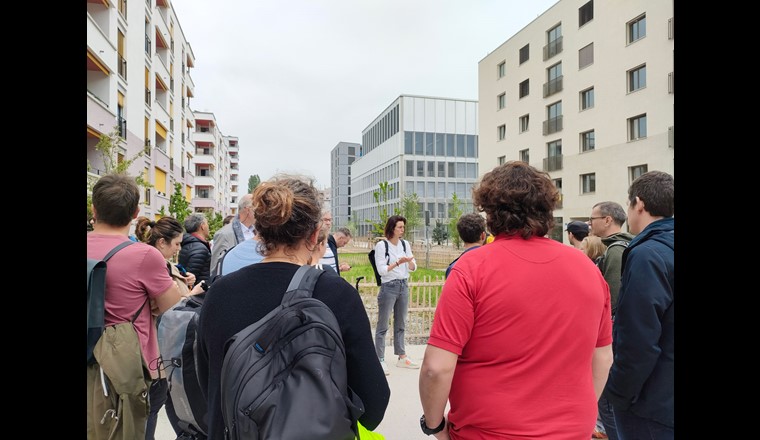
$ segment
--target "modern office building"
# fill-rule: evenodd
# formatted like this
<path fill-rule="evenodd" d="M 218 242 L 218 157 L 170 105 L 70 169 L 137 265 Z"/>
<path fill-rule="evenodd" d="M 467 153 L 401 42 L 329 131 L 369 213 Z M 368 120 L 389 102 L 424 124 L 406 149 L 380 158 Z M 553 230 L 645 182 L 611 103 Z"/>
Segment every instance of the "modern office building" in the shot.
<path fill-rule="evenodd" d="M 407 95 L 400 95 L 363 130 L 359 156 L 351 166 L 351 206 L 356 215 L 356 221 L 359 235 L 368 235 L 372 228 L 370 221 L 382 221 L 374 193 L 380 191 L 380 183 L 388 182 L 387 209 L 389 215 L 393 214 L 395 209 L 400 209 L 404 195 L 417 194 L 420 214 L 423 219 L 425 210 L 429 212 L 431 227 L 435 225 L 435 219 L 447 220 L 453 194 L 457 195 L 464 213 L 472 211 L 471 188 L 478 178 L 478 102 L 473 100 L 454 99 Z M 423 229 L 407 232 L 407 236 L 424 237 Z"/>
<path fill-rule="evenodd" d="M 331 205 L 330 207 L 333 218 L 333 229 L 346 226 L 351 219 L 351 171 L 350 167 L 358 156 L 361 145 L 357 143 L 339 142 L 331 151 L 331 160 L 330 164 L 331 176 Z"/>
<path fill-rule="evenodd" d="M 177 183 L 181 185 L 181 191 L 193 205 L 196 181 L 196 149 L 190 135 L 198 130 L 189 103 L 196 90 L 189 69 L 194 67 L 195 55 L 181 28 L 176 13 L 168 0 L 148 0 L 142 2 L 87 0 L 87 134 L 88 184 L 107 171 L 102 157 L 95 147 L 103 134 L 118 132 L 118 160 L 135 158 L 142 150 L 144 155 L 136 159 L 128 169 L 129 174 L 136 176 L 140 175 L 153 186 L 144 190 L 140 206 L 140 215 L 158 218 L 161 211 L 168 213 L 169 199 Z M 230 199 L 231 187 L 222 192 Z M 227 200 L 216 204 L 221 207 L 226 205 Z M 229 159 L 226 164 L 217 163 L 218 168 L 229 164 Z"/>
<path fill-rule="evenodd" d="M 555 213 L 557 224 L 551 238 L 565 241 L 564 225 L 573 220 L 587 220 L 592 207 L 597 202 L 612 200 L 626 206 L 629 183 L 643 173 L 654 169 L 674 173 L 673 1 L 649 0 L 610 2 L 587 0 L 560 0 L 479 62 L 479 129 L 481 144 L 479 161 L 481 174 L 506 161 L 521 160 L 549 173 L 562 194 L 562 201 Z"/>

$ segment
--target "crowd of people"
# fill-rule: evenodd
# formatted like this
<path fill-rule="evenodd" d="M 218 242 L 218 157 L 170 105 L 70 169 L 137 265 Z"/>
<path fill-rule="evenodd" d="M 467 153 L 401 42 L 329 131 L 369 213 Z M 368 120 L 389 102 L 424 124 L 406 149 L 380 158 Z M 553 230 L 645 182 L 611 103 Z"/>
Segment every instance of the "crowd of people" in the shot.
<path fill-rule="evenodd" d="M 106 279 L 105 326 L 133 321 L 149 376 L 148 409 L 141 431 L 146 439 L 154 439 L 157 414 L 162 406 L 178 437 L 183 434 L 175 416 L 158 344 L 155 320 L 185 296 L 205 295 L 198 327 L 198 376 L 208 407 L 208 439 L 226 438 L 221 401 L 221 371 L 228 339 L 278 306 L 297 268 L 311 264 L 324 271 L 312 295 L 328 306 L 338 320 L 346 350 L 348 385 L 365 405 L 358 423 L 371 432 L 383 420 L 390 398 L 385 358 L 386 334 L 393 327 L 393 350 L 398 368 L 418 369 L 422 432 L 440 439 L 509 438 L 585 439 L 672 439 L 674 434 L 674 249 L 674 180 L 667 172 L 651 171 L 634 180 L 628 189 L 627 208 L 611 200 L 592 205 L 587 221 L 570 221 L 565 228 L 570 246 L 549 238 L 559 194 L 548 175 L 523 162 L 506 162 L 485 174 L 473 189 L 475 212 L 462 215 L 456 226 L 465 249 L 448 267 L 423 360 L 410 359 L 404 347 L 409 300 L 409 274 L 418 268 L 410 244 L 404 238 L 407 220 L 398 214 L 389 217 L 373 253 L 381 287 L 377 296 L 378 320 L 373 334 L 365 308 L 354 287 L 338 275 L 352 268 L 339 260 L 339 250 L 353 238 L 349 228 L 332 226 L 332 216 L 310 179 L 281 174 L 259 185 L 240 199 L 237 213 L 211 238 L 206 215 L 194 212 L 181 223 L 169 216 L 154 220 L 139 216 L 139 191 L 133 177 L 117 174 L 103 176 L 93 188 L 93 223 L 88 222 L 87 258 L 100 259 L 131 235 L 140 243 L 123 249 L 109 260 Z M 100 438 L 106 416 L 88 404 L 88 438 Z M 88 364 L 88 381 L 97 381 L 97 370 Z"/>

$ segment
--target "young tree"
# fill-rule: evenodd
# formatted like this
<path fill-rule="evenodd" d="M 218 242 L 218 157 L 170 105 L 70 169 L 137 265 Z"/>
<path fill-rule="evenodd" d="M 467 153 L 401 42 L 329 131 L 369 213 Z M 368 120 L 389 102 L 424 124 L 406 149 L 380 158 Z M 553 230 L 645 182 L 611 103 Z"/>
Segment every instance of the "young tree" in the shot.
<path fill-rule="evenodd" d="M 220 212 L 206 211 L 205 214 L 209 224 L 209 240 L 213 239 L 214 235 L 217 231 L 223 227 L 223 218 Z"/>
<path fill-rule="evenodd" d="M 110 133 L 101 135 L 99 140 L 95 147 L 96 151 L 100 154 L 103 164 L 104 174 L 119 173 L 128 174 L 128 169 L 136 160 L 144 155 L 149 147 L 140 151 L 130 158 L 119 158 L 117 149 L 122 140 L 119 134 L 119 127 L 116 125 Z M 88 219 L 92 217 L 92 198 L 91 200 L 92 189 L 97 180 L 92 178 L 88 174 L 87 179 L 87 211 Z M 153 187 L 146 179 L 144 175 L 139 174 L 134 178 L 139 187 L 147 188 Z M 87 162 L 87 172 L 91 171 L 92 166 L 89 160 Z"/>
<path fill-rule="evenodd" d="M 416 193 L 404 195 L 401 201 L 401 211 L 397 210 L 396 213 L 405 217 L 407 221 L 405 225 L 405 238 L 412 243 L 414 239 L 414 232 L 416 228 L 423 224 L 420 212 L 420 204 L 418 196 Z"/>
<path fill-rule="evenodd" d="M 460 237 L 456 226 L 459 219 L 463 213 L 460 200 L 455 193 L 452 193 L 452 199 L 450 200 L 449 211 L 449 219 L 448 228 L 449 236 L 456 249 L 460 249 L 462 242 L 461 237 Z"/>
<path fill-rule="evenodd" d="M 432 232 L 432 240 L 436 242 L 439 246 L 444 241 L 448 240 L 448 226 L 444 223 L 439 220 L 436 220 L 436 225 Z"/>
<path fill-rule="evenodd" d="M 175 219 L 181 223 L 183 223 L 186 217 L 192 213 L 192 209 L 190 208 L 190 204 L 182 193 L 182 183 L 176 182 L 174 186 L 175 192 L 170 196 L 169 207 L 169 212 Z"/>
<path fill-rule="evenodd" d="M 259 175 L 257 174 L 249 177 L 248 184 L 248 193 L 252 193 L 255 188 L 259 185 L 261 181 Z"/>
<path fill-rule="evenodd" d="M 374 221 L 370 219 L 366 219 L 364 220 L 372 225 L 372 232 L 374 236 L 383 236 L 384 232 L 385 224 L 389 216 L 387 205 L 389 185 L 387 181 L 379 182 L 379 190 L 374 192 L 373 195 L 375 202 L 377 203 L 380 220 L 378 221 Z"/>

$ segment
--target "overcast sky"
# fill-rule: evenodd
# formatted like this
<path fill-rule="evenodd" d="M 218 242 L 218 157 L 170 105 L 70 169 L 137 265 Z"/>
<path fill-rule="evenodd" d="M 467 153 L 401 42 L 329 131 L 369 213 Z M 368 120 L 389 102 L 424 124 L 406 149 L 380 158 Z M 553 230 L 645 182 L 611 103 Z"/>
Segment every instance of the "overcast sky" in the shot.
<path fill-rule="evenodd" d="M 256 173 L 264 180 L 279 172 L 299 173 L 314 177 L 319 188 L 330 187 L 330 152 L 340 141 L 361 143 L 362 130 L 401 94 L 478 100 L 478 62 L 554 4 L 557 0 L 222 0 L 174 0 L 172 4 L 177 14 L 180 26 L 195 55 L 195 67 L 189 71 L 196 88 L 190 102 L 192 110 L 213 112 L 223 134 L 239 137 L 241 193 L 247 190 L 248 177 Z"/>

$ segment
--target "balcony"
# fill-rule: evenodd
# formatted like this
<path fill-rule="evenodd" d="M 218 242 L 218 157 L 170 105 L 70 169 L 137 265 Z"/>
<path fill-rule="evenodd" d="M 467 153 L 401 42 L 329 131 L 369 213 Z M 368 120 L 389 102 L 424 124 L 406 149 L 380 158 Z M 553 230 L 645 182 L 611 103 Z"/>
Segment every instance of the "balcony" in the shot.
<path fill-rule="evenodd" d="M 116 49 L 109 40 L 104 31 L 91 15 L 87 15 L 87 42 L 88 50 L 92 55 L 88 55 L 88 59 L 91 56 L 98 61 L 94 68 L 90 68 L 90 64 L 88 61 L 88 70 L 101 70 L 100 66 L 111 72 L 116 70 L 114 63 L 116 59 Z M 105 76 L 109 74 L 104 72 Z"/>
<path fill-rule="evenodd" d="M 194 97 L 194 83 L 188 71 L 185 75 L 185 81 L 187 93 L 188 98 L 189 97 Z"/>
<path fill-rule="evenodd" d="M 118 134 L 121 138 L 126 139 L 127 133 L 127 120 L 122 117 L 118 117 L 117 121 L 118 133 Z"/>
<path fill-rule="evenodd" d="M 152 95 L 150 90 L 146 88 L 145 93 L 145 103 L 149 109 L 152 105 Z"/>
<path fill-rule="evenodd" d="M 543 121 L 543 135 L 548 135 L 562 130 L 563 126 L 562 119 L 563 121 L 563 116 L 559 116 Z"/>
<path fill-rule="evenodd" d="M 548 172 L 553 171 L 562 170 L 562 161 L 563 155 L 557 155 L 555 156 L 550 156 L 543 159 L 543 170 Z"/>
<path fill-rule="evenodd" d="M 543 96 L 544 98 L 552 95 L 562 90 L 563 90 L 563 75 L 559 75 L 559 76 L 543 84 Z"/>
<path fill-rule="evenodd" d="M 145 154 L 148 158 L 149 157 L 151 156 L 152 146 L 151 147 L 151 142 L 149 139 L 145 141 L 145 150 L 144 148 Z"/>
<path fill-rule="evenodd" d="M 543 47 L 543 60 L 545 61 L 562 52 L 563 48 L 563 38 L 564 37 L 560 36 Z"/>
<path fill-rule="evenodd" d="M 203 143 L 205 142 L 214 145 L 217 143 L 212 132 L 208 131 L 204 132 L 205 131 L 196 130 L 192 135 L 192 140 L 198 143 Z"/>
<path fill-rule="evenodd" d="M 122 79 L 127 80 L 127 61 L 120 55 L 118 55 L 117 64 L 118 75 L 122 77 Z"/>
<path fill-rule="evenodd" d="M 149 36 L 149 35 L 146 34 L 145 37 L 145 51 L 148 56 L 151 56 L 152 52 L 152 41 Z"/>
<path fill-rule="evenodd" d="M 215 187 L 216 187 L 216 179 L 212 176 L 211 175 L 205 176 L 196 175 L 195 178 L 195 182 L 196 186 Z"/>

